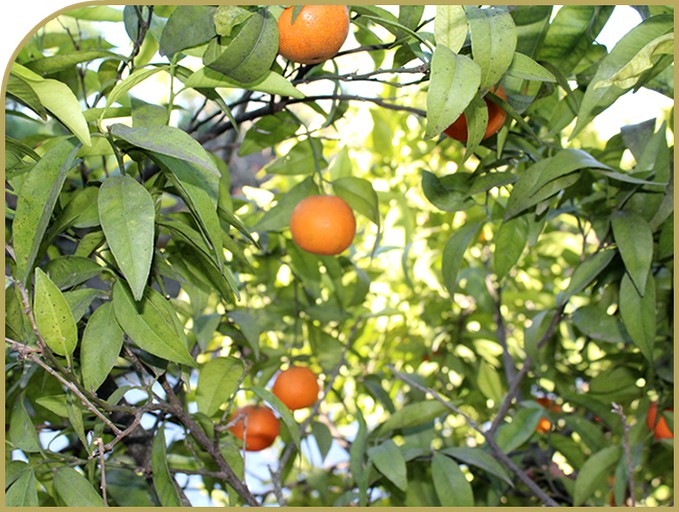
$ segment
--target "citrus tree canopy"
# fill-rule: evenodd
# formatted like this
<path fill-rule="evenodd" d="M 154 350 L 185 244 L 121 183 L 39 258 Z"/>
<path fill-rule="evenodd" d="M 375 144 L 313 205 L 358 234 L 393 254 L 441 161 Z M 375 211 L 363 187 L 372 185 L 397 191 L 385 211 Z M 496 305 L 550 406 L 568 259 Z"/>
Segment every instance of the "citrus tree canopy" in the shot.
<path fill-rule="evenodd" d="M 625 99 L 646 93 L 670 101 L 674 96 L 674 14 L 672 6 L 404 6 L 97 5 L 68 10 L 39 28 L 18 52 L 5 78 L 5 478 L 7 506 L 606 506 L 670 506 L 673 497 L 673 312 L 674 306 L 673 109 L 647 107 L 648 119 L 602 135 L 601 120 Z M 598 38 L 621 8 L 637 22 L 608 47 Z"/>

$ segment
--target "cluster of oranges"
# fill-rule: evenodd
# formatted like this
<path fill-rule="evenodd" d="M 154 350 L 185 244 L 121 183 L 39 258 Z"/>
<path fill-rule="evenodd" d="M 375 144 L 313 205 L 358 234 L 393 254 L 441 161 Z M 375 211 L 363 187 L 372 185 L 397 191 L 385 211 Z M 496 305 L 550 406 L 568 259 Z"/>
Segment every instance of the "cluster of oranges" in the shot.
<path fill-rule="evenodd" d="M 244 448 L 248 451 L 260 451 L 272 445 L 280 431 L 280 424 L 279 420 L 271 409 L 263 405 L 247 405 L 236 410 L 230 418 L 231 428 L 229 429 L 234 436 L 245 442 Z M 291 410 L 296 410 L 312 406 L 318 400 L 319 387 L 316 374 L 307 367 L 299 366 L 292 366 L 285 370 L 280 372 L 275 381 L 272 390 L 273 394 L 287 407 Z"/>
<path fill-rule="evenodd" d="M 334 57 L 343 45 L 349 33 L 350 19 L 348 7 L 339 5 L 304 5 L 293 21 L 293 7 L 285 8 L 278 20 L 279 40 L 279 53 L 288 60 L 303 64 L 316 64 Z M 350 246 L 355 236 L 356 226 L 354 215 L 349 205 L 341 197 L 326 195 L 317 195 L 302 200 L 295 209 L 291 218 L 290 227 L 293 240 L 299 247 L 308 252 L 320 255 L 337 255 Z M 488 125 L 483 137 L 484 140 L 498 132 L 506 120 L 506 112 L 496 104 L 485 98 L 489 116 Z M 468 130 L 466 118 L 463 114 L 443 132 L 448 136 L 462 142 L 467 142 Z M 501 86 L 493 90 L 496 96 L 506 101 L 507 97 Z"/>

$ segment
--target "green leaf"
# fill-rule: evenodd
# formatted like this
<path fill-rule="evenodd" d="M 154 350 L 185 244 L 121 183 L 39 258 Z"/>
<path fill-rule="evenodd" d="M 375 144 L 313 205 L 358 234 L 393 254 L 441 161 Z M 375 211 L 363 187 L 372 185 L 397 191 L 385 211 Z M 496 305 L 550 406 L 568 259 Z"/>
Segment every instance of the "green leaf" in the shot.
<path fill-rule="evenodd" d="M 464 255 L 472 240 L 474 240 L 479 230 L 482 226 L 481 222 L 468 223 L 463 226 L 452 235 L 444 247 L 442 259 L 442 273 L 444 284 L 451 298 L 452 298 L 457 287 L 457 280 L 459 271 L 464 259 Z"/>
<path fill-rule="evenodd" d="M 264 167 L 264 172 L 271 174 L 276 174 L 289 176 L 294 175 L 310 175 L 315 172 L 317 161 L 320 168 L 327 166 L 327 162 L 322 158 L 322 153 L 323 149 L 321 140 L 316 138 L 308 138 L 297 143 L 287 154 L 280 157 Z"/>
<path fill-rule="evenodd" d="M 132 118 L 132 124 L 133 128 L 138 128 L 140 127 L 153 129 L 167 124 L 167 111 L 166 107 L 148 103 L 133 97 L 131 100 L 131 109 L 130 114 Z"/>
<path fill-rule="evenodd" d="M 574 506 L 582 506 L 598 487 L 605 483 L 611 472 L 618 462 L 623 453 L 623 446 L 616 445 L 609 446 L 589 457 L 578 473 L 575 484 L 574 491 Z"/>
<path fill-rule="evenodd" d="M 59 81 L 52 79 L 46 79 L 39 82 L 31 82 L 31 86 L 40 100 L 41 104 L 61 122 L 86 146 L 91 146 L 91 141 L 89 129 L 79 102 L 75 95 L 67 85 Z"/>
<path fill-rule="evenodd" d="M 300 120 L 289 112 L 283 111 L 272 115 L 268 115 L 261 118 L 254 123 L 247 132 L 238 151 L 238 156 L 244 156 L 267 149 L 280 142 L 292 137 L 296 133 L 300 126 Z"/>
<path fill-rule="evenodd" d="M 219 5 L 214 15 L 214 23 L 218 36 L 230 36 L 235 28 L 249 19 L 255 12 L 242 7 L 234 5 Z"/>
<path fill-rule="evenodd" d="M 154 246 L 154 231 L 155 209 L 154 201 L 149 193 L 140 183 L 128 176 L 114 176 L 105 180 L 99 191 L 98 204 L 100 222 L 108 244 L 119 267 L 131 287 L 135 300 L 140 301 L 150 272 Z"/>
<path fill-rule="evenodd" d="M 12 68 L 12 74 L 9 75 L 7 82 L 7 95 L 10 97 L 15 99 L 36 113 L 42 120 L 47 120 L 47 113 L 36 93 L 27 81 L 14 74 L 14 68 Z M 31 71 L 26 68 L 25 67 L 26 71 Z"/>
<path fill-rule="evenodd" d="M 196 391 L 196 400 L 198 411 L 203 413 L 211 417 L 219 411 L 222 404 L 230 400 L 237 387 L 239 381 L 244 371 L 244 367 L 242 361 L 234 358 L 219 357 L 210 360 L 200 368 Z"/>
<path fill-rule="evenodd" d="M 543 82 L 556 82 L 556 78 L 551 72 L 528 56 L 521 53 L 515 52 L 511 64 L 507 70 L 507 74 L 513 77 L 520 78 L 526 80 L 531 80 Z"/>
<path fill-rule="evenodd" d="M 379 472 L 381 473 L 397 487 L 403 491 L 407 489 L 408 483 L 406 465 L 405 460 L 401 451 L 397 446 L 392 439 L 388 439 L 379 445 L 368 449 L 368 456 Z"/>
<path fill-rule="evenodd" d="M 180 5 L 170 16 L 162 32 L 159 43 L 159 52 L 161 56 L 171 57 L 176 53 L 188 48 L 195 47 L 207 42 L 217 35 L 213 18 L 217 9 L 213 6 L 197 5 Z"/>
<path fill-rule="evenodd" d="M 494 401 L 495 404 L 499 404 L 502 400 L 505 391 L 497 369 L 483 359 L 482 359 L 479 365 L 479 371 L 477 377 L 477 385 L 482 394 L 488 398 Z"/>
<path fill-rule="evenodd" d="M 506 469 L 491 455 L 479 448 L 463 447 L 450 447 L 443 449 L 438 452 L 452 457 L 468 465 L 473 465 L 498 477 L 513 488 L 514 485 L 510 475 Z"/>
<path fill-rule="evenodd" d="M 85 388 L 94 391 L 99 388 L 115 365 L 123 344 L 123 332 L 116 320 L 114 308 L 112 302 L 106 302 L 97 308 L 90 317 L 82 336 L 81 349 L 81 365 L 82 381 Z"/>
<path fill-rule="evenodd" d="M 69 255 L 55 258 L 46 264 L 45 270 L 54 284 L 60 289 L 63 290 L 85 282 L 106 270 L 96 262 L 90 259 L 78 256 L 71 256 Z"/>
<path fill-rule="evenodd" d="M 358 430 L 350 447 L 349 453 L 350 457 L 349 463 L 350 471 L 353 481 L 359 485 L 360 496 L 364 496 L 367 488 L 367 476 L 370 473 L 365 469 L 364 458 L 366 453 L 366 449 L 368 436 L 368 432 L 366 422 L 360 409 L 357 405 L 355 414 L 358 425 Z"/>
<path fill-rule="evenodd" d="M 177 128 L 169 126 L 158 126 L 151 128 L 132 128 L 122 124 L 113 124 L 110 129 L 112 134 L 137 147 L 157 153 L 189 162 L 209 171 L 218 177 L 222 176 L 208 153 L 198 142 L 185 132 Z"/>
<path fill-rule="evenodd" d="M 198 70 L 191 74 L 185 82 L 185 87 L 191 87 L 195 89 L 214 88 L 239 88 L 271 94 L 301 99 L 306 96 L 280 74 L 274 71 L 270 71 L 265 74 L 263 78 L 253 83 L 243 83 L 230 78 L 223 74 L 206 67 Z"/>
<path fill-rule="evenodd" d="M 431 73 L 430 84 L 427 96 L 427 123 L 424 138 L 430 139 L 440 134 L 452 124 L 463 112 L 475 96 L 481 81 L 481 71 L 479 65 L 466 56 L 457 55 L 445 46 L 438 46 L 434 51 L 431 62 Z"/>
<path fill-rule="evenodd" d="M 564 304 L 574 295 L 585 289 L 609 264 L 615 255 L 615 250 L 602 250 L 586 258 L 574 271 L 567 287 L 564 291 L 559 293 L 556 298 L 557 305 Z"/>
<path fill-rule="evenodd" d="M 609 106 L 619 97 L 637 83 L 638 77 L 630 83 L 624 82 L 610 85 L 606 85 L 610 80 L 627 67 L 634 58 L 648 45 L 658 38 L 669 33 L 673 27 L 673 15 L 660 15 L 646 19 L 623 36 L 613 49 L 600 63 L 594 76 L 590 82 L 581 103 L 576 124 L 571 134 L 570 139 L 577 135 L 591 120 L 597 112 Z"/>
<path fill-rule="evenodd" d="M 623 343 L 626 341 L 622 331 L 622 325 L 620 321 L 617 317 L 607 314 L 606 310 L 596 305 L 589 305 L 581 307 L 574 311 L 571 317 L 574 326 L 581 331 L 587 336 L 598 341 L 604 341 L 612 343 Z"/>
<path fill-rule="evenodd" d="M 422 170 L 422 189 L 425 196 L 433 205 L 441 210 L 449 212 L 454 212 L 468 209 L 475 204 L 468 192 L 470 184 L 470 176 L 468 173 L 458 172 L 444 176 L 440 178 L 430 171 Z"/>
<path fill-rule="evenodd" d="M 502 77 L 511 64 L 517 42 L 516 30 L 513 19 L 507 10 L 493 7 L 480 8 L 471 6 L 464 6 L 469 25 L 473 59 L 479 66 L 481 71 L 480 84 L 481 88 L 489 88 L 495 85 Z"/>
<path fill-rule="evenodd" d="M 37 452 L 41 451 L 41 447 L 37 433 L 30 416 L 26 408 L 25 399 L 25 392 L 22 392 L 14 401 L 9 423 L 9 428 L 7 432 L 7 440 L 16 448 L 28 453 Z"/>
<path fill-rule="evenodd" d="M 240 82 L 248 83 L 255 82 L 264 78 L 274 61 L 278 51 L 278 29 L 276 21 L 267 8 L 256 12 L 243 24 L 239 32 L 225 45 L 220 43 L 219 39 L 213 39 L 208 46 L 203 57 L 203 63 L 208 67 Z"/>
<path fill-rule="evenodd" d="M 58 469 L 54 475 L 53 484 L 56 493 L 66 507 L 104 507 L 104 503 L 102 498 L 89 481 L 80 473 L 71 467 L 65 466 Z"/>
<path fill-rule="evenodd" d="M 352 209 L 358 211 L 379 227 L 380 226 L 379 205 L 377 194 L 370 181 L 362 178 L 352 177 L 343 177 L 332 182 L 333 191 L 350 205 Z"/>
<path fill-rule="evenodd" d="M 653 257 L 653 234 L 647 221 L 642 217 L 630 211 L 621 210 L 614 213 L 611 217 L 611 225 L 614 238 L 626 269 L 639 294 L 643 295 L 646 288 L 646 280 L 651 268 Z"/>
<path fill-rule="evenodd" d="M 427 400 L 421 402 L 411 403 L 406 405 L 397 411 L 384 423 L 375 431 L 380 435 L 386 435 L 390 431 L 408 428 L 424 424 L 429 422 L 449 411 L 443 404 L 436 400 Z"/>
<path fill-rule="evenodd" d="M 53 211 L 69 170 L 73 166 L 78 147 L 68 140 L 64 140 L 52 147 L 31 170 L 27 175 L 21 188 L 17 202 L 15 218 L 13 224 L 13 244 L 17 265 L 17 277 L 26 285 Z"/>
<path fill-rule="evenodd" d="M 116 319 L 127 335 L 142 349 L 163 359 L 180 363 L 193 367 L 196 365 L 187 348 L 188 343 L 182 326 L 169 302 L 156 291 L 150 287 L 146 288 L 143 300 L 136 304 L 129 289 L 122 281 L 116 281 L 113 287 L 113 302 Z"/>
<path fill-rule="evenodd" d="M 288 431 L 293 441 L 298 448 L 300 447 L 301 439 L 299 429 L 299 425 L 295 420 L 293 415 L 286 405 L 285 405 L 269 390 L 259 387 L 253 386 L 248 389 L 256 394 L 263 400 L 270 404 L 273 408 L 280 416 Z"/>
<path fill-rule="evenodd" d="M 434 23 L 434 32 L 437 45 L 444 45 L 457 54 L 465 42 L 468 30 L 467 20 L 463 5 L 437 5 Z"/>
<path fill-rule="evenodd" d="M 96 50 L 83 50 L 66 53 L 40 58 L 26 63 L 26 67 L 34 71 L 43 75 L 47 75 L 73 68 L 78 64 L 104 58 L 111 58 L 117 60 L 123 60 L 123 57 L 111 52 Z"/>
<path fill-rule="evenodd" d="M 153 483 L 161 505 L 165 507 L 181 507 L 182 505 L 179 493 L 176 487 L 176 483 L 171 475 L 167 461 L 167 457 L 165 431 L 165 427 L 161 426 L 156 433 L 153 439 L 152 451 L 151 455 L 152 475 Z"/>
<path fill-rule="evenodd" d="M 656 297 L 655 282 L 650 272 L 645 284 L 644 295 L 640 294 L 637 287 L 632 281 L 628 274 L 623 275 L 620 285 L 619 300 L 620 316 L 626 329 L 634 343 L 649 362 L 653 363 L 653 349 L 657 328 L 656 313 Z"/>
<path fill-rule="evenodd" d="M 496 441 L 499 447 L 506 453 L 511 452 L 523 445 L 535 432 L 537 426 L 545 411 L 541 408 L 525 408 L 516 413 L 512 419 L 512 423 L 505 423 L 501 425 L 496 434 Z"/>
<path fill-rule="evenodd" d="M 64 297 L 68 303 L 76 323 L 82 318 L 89 309 L 93 301 L 97 299 L 105 298 L 106 296 L 102 290 L 87 288 L 82 288 L 71 291 L 63 292 Z"/>
<path fill-rule="evenodd" d="M 556 181 L 580 169 L 587 168 L 597 168 L 613 171 L 607 166 L 599 162 L 587 152 L 577 149 L 566 149 L 560 151 L 554 156 L 539 161 L 526 169 L 514 185 L 508 201 L 504 219 L 507 220 L 516 215 L 561 191 L 564 183 Z"/>
<path fill-rule="evenodd" d="M 126 94 L 134 87 L 153 75 L 161 71 L 166 71 L 169 66 L 159 66 L 146 69 L 143 68 L 135 70 L 131 73 L 123 80 L 117 83 L 108 94 L 106 108 L 102 110 L 99 120 L 100 121 L 106 117 L 106 113 L 113 104 Z"/>
<path fill-rule="evenodd" d="M 35 321 L 42 337 L 49 348 L 57 354 L 64 356 L 69 360 L 75 349 L 78 341 L 77 327 L 68 303 L 59 289 L 40 268 L 36 268 L 35 275 L 35 293 L 33 307 Z"/>
<path fill-rule="evenodd" d="M 58 395 L 50 395 L 38 397 L 35 401 L 40 406 L 45 408 L 56 415 L 67 419 L 69 412 L 65 394 L 60 394 Z"/>
<path fill-rule="evenodd" d="M 19 478 L 10 486 L 5 495 L 5 507 L 39 507 L 39 502 L 37 488 L 37 482 L 33 468 L 23 472 Z"/>
<path fill-rule="evenodd" d="M 474 506 L 474 501 L 473 492 L 470 484 L 466 479 L 458 464 L 450 458 L 437 452 L 432 456 L 432 471 L 433 481 L 437 496 L 443 507 L 469 507 Z"/>
<path fill-rule="evenodd" d="M 256 359 L 259 359 L 260 350 L 259 345 L 259 339 L 261 331 L 261 327 L 257 320 L 245 309 L 233 310 L 228 312 L 227 316 L 236 323 L 244 337 L 245 340 L 253 351 Z"/>
<path fill-rule="evenodd" d="M 500 280 L 505 277 L 518 261 L 527 243 L 529 225 L 525 216 L 519 216 L 502 222 L 495 237 L 494 263 L 497 279 Z"/>
<path fill-rule="evenodd" d="M 324 461 L 332 447 L 334 441 L 332 435 L 328 426 L 317 421 L 313 421 L 311 424 L 311 428 L 312 434 L 316 442 L 321 457 L 321 461 Z"/>

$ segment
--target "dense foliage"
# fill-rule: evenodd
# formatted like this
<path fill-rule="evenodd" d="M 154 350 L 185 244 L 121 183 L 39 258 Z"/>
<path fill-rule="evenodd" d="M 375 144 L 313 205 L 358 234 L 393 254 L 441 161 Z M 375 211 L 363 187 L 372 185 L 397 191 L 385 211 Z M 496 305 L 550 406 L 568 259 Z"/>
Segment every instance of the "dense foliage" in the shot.
<path fill-rule="evenodd" d="M 279 6 L 96 6 L 69 11 L 39 30 L 19 52 L 7 79 L 5 114 L 6 238 L 6 504 L 16 506 L 343 505 L 440 506 L 667 504 L 673 502 L 673 439 L 656 439 L 645 418 L 652 401 L 663 411 L 673 405 L 673 110 L 602 140 L 591 123 L 623 94 L 645 88 L 673 98 L 673 8 L 635 6 L 640 22 L 610 51 L 596 40 L 616 6 L 437 6 L 350 6 L 351 35 L 337 56 L 320 64 L 298 65 L 277 55 Z M 341 196 L 356 213 L 357 233 L 350 248 L 338 256 L 315 256 L 294 245 L 288 227 L 293 208 L 303 198 L 319 192 Z M 232 410 L 253 403 L 266 403 L 280 419 L 280 436 L 261 453 L 243 452 L 228 426 Z M 292 363 L 309 367 L 321 377 L 320 398 L 312 407 L 291 412 L 271 392 L 272 377 Z M 486 99 L 508 113 L 500 132 L 484 139 L 489 109 Z M 466 145 L 440 134 L 464 112 L 470 129 Z M 125 42 L 108 42 L 113 26 L 128 34 Z M 673 430 L 671 411 L 661 415 Z"/>

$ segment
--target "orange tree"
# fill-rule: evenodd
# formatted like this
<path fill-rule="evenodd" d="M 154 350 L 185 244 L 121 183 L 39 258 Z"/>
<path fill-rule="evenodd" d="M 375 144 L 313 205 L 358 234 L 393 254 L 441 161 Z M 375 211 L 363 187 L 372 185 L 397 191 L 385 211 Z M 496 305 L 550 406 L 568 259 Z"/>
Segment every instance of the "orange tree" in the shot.
<path fill-rule="evenodd" d="M 673 8 L 660 6 L 627 7 L 640 21 L 610 51 L 596 39 L 617 7 L 349 6 L 350 34 L 335 56 L 315 64 L 298 64 L 278 55 L 278 6 L 95 6 L 69 11 L 42 28 L 19 51 L 6 77 L 5 476 L 7 506 L 349 505 L 444 506 L 667 504 L 673 502 L 673 175 L 671 110 L 603 139 L 591 123 L 625 93 L 645 88 L 673 98 Z M 305 197 L 319 195 L 340 196 L 355 214 L 356 232 L 349 247 L 334 256 L 308 253 L 293 242 L 288 225 L 294 208 Z M 240 450 L 233 411 L 257 404 L 271 409 L 280 426 L 271 446 L 258 453 Z M 271 391 L 276 374 L 291 365 L 308 367 L 319 378 L 320 392 L 313 406 L 292 412 Z M 645 418 L 654 402 L 671 435 L 657 440 Z M 441 134 L 463 114 L 468 127 L 465 144 Z M 491 102 L 507 115 L 495 133 L 485 138 Z M 128 39 L 111 42 L 114 27 Z M 331 225 L 325 236 L 332 241 L 339 232 Z"/>

